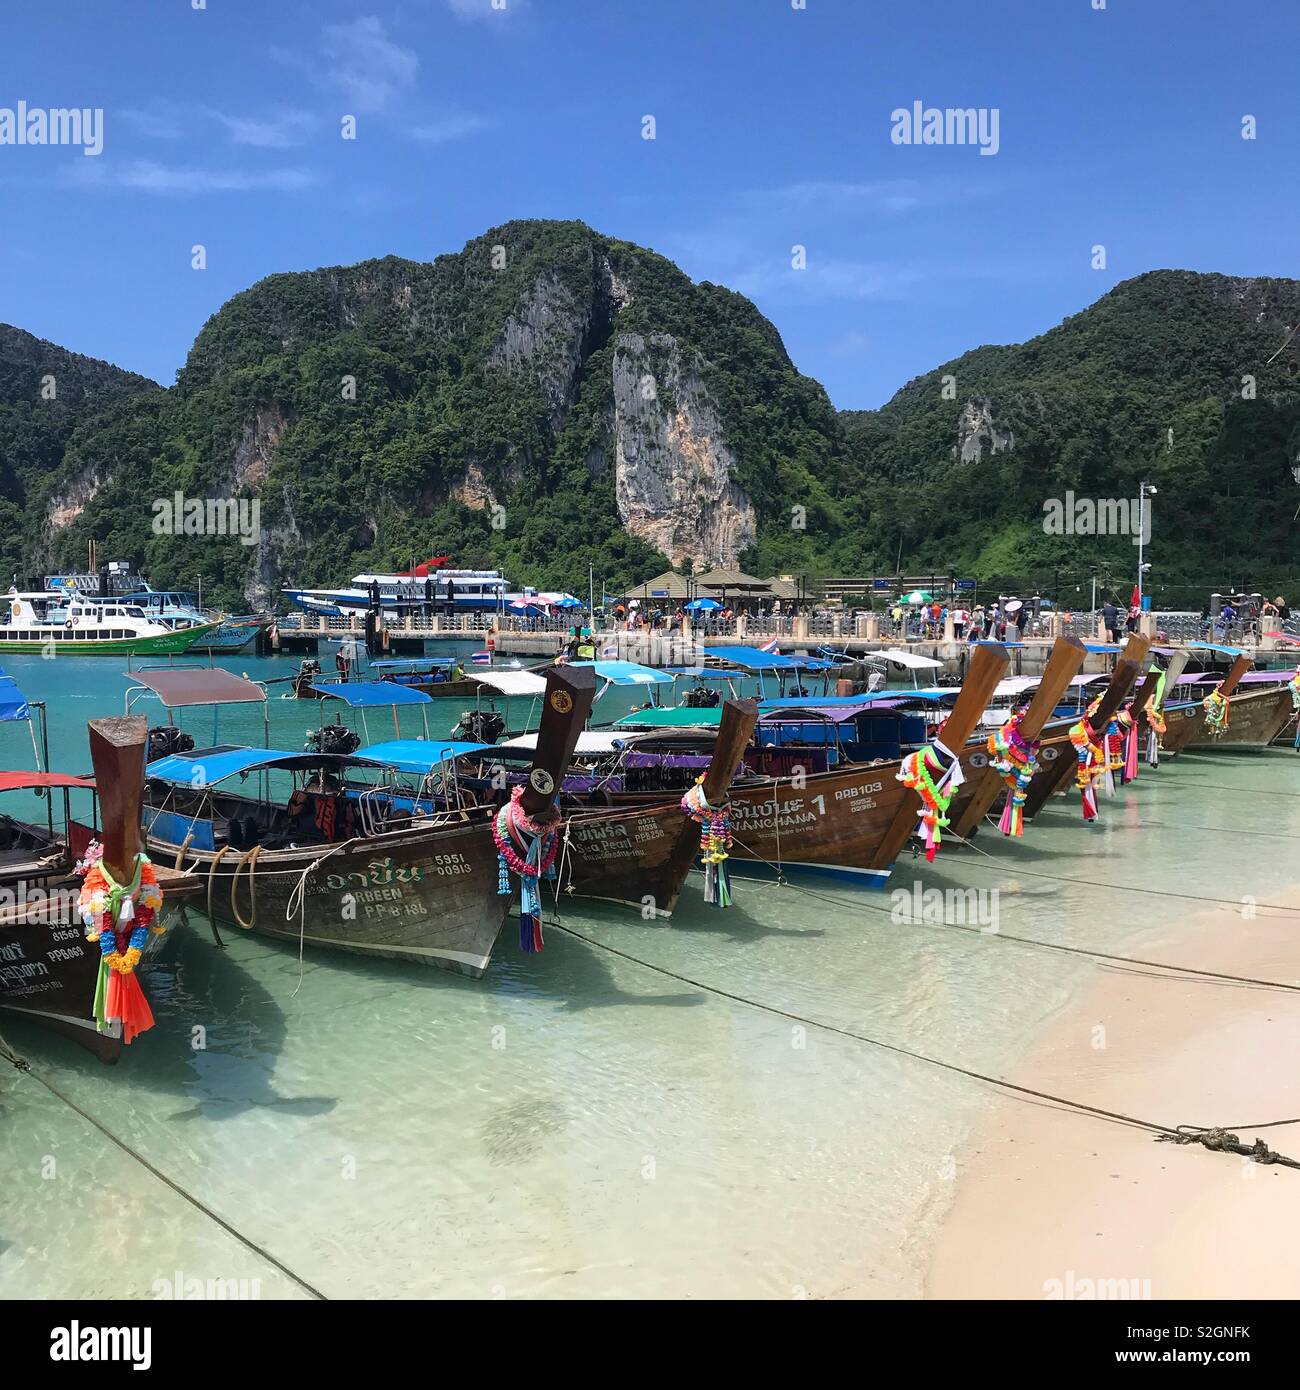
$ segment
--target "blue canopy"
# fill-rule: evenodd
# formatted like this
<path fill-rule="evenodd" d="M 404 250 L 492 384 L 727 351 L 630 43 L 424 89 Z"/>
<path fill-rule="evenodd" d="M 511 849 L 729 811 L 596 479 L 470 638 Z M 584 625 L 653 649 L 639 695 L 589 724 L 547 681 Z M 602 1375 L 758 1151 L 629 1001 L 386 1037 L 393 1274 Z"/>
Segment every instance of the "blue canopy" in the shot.
<path fill-rule="evenodd" d="M 1083 643 L 1085 650 L 1090 653 L 1113 653 L 1121 651 L 1120 645 L 1108 643 Z"/>
<path fill-rule="evenodd" d="M 409 686 L 388 682 L 327 682 L 311 685 L 312 690 L 327 697 L 338 698 L 352 708 L 368 708 L 431 703 L 432 697 L 426 693 Z"/>
<path fill-rule="evenodd" d="M 1214 652 L 1214 653 L 1235 658 L 1242 655 L 1242 649 L 1233 647 L 1198 641 L 1190 641 L 1185 644 L 1186 648 Z"/>
<path fill-rule="evenodd" d="M 707 597 L 701 597 L 689 601 L 684 606 L 687 610 L 710 611 L 719 610 L 722 606 L 717 600 Z"/>
<path fill-rule="evenodd" d="M 664 671 L 627 661 L 617 660 L 599 660 L 568 662 L 571 667 L 591 667 L 596 675 L 616 686 L 631 686 L 655 684 L 671 684 L 673 678 Z"/>
<path fill-rule="evenodd" d="M 223 746 L 204 750 L 167 756 L 148 765 L 145 772 L 148 777 L 178 785 L 197 787 L 209 786 L 241 773 L 278 768 L 285 770 L 317 768 L 339 771 L 352 767 L 386 768 L 392 765 L 365 755 L 350 755 L 298 752 L 274 749 Z"/>
<path fill-rule="evenodd" d="M 760 671 L 784 669 L 799 669 L 801 662 L 796 658 L 784 656 L 776 652 L 766 652 L 751 646 L 705 647 L 708 654 L 718 659 L 727 661 L 743 669 Z"/>
<path fill-rule="evenodd" d="M 31 720 L 28 702 L 12 678 L 0 671 L 0 722 L 25 721 Z"/>
<path fill-rule="evenodd" d="M 399 771 L 423 776 L 449 761 L 468 754 L 491 750 L 493 745 L 452 740 L 434 739 L 429 740 L 399 739 L 366 746 L 364 756 Z"/>

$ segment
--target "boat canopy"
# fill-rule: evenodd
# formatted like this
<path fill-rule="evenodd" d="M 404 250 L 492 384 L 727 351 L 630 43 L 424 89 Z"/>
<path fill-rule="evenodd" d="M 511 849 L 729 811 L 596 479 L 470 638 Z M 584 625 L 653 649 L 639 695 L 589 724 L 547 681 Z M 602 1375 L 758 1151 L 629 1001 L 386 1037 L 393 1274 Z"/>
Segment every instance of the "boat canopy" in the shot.
<path fill-rule="evenodd" d="M 584 731 L 578 735 L 574 753 L 586 755 L 618 752 L 633 741 L 635 736 L 630 734 L 621 735 L 602 731 Z M 498 745 L 502 750 L 523 751 L 533 751 L 537 744 L 537 734 L 533 732 L 509 739 Z"/>
<path fill-rule="evenodd" d="M 911 669 L 937 669 L 943 666 L 942 661 L 899 649 L 891 648 L 868 652 L 866 660 L 884 660 Z"/>
<path fill-rule="evenodd" d="M 168 667 L 126 672 L 138 685 L 155 693 L 167 709 L 231 703 L 266 702 L 266 691 L 261 685 L 221 668 L 172 668 Z"/>
<path fill-rule="evenodd" d="M 769 652 L 750 646 L 706 646 L 706 655 L 749 671 L 798 670 L 801 666 L 801 661 L 774 651 Z"/>
<path fill-rule="evenodd" d="M 365 758 L 375 760 L 397 771 L 424 776 L 450 761 L 469 754 L 493 751 L 494 745 L 471 742 L 439 739 L 422 740 L 416 739 L 398 739 L 365 746 L 364 753 Z"/>
<path fill-rule="evenodd" d="M 12 678 L 0 670 L 0 722 L 29 721 L 31 716 L 28 701 Z"/>
<path fill-rule="evenodd" d="M 998 683 L 993 692 L 993 698 L 1006 698 L 1015 696 L 1037 687 L 1040 682 L 1040 678 L 1035 676 L 1016 676 L 1005 678 Z"/>
<path fill-rule="evenodd" d="M 329 771 L 344 771 L 350 768 L 388 768 L 393 765 L 369 756 L 295 752 L 275 749 L 226 746 L 191 752 L 172 754 L 146 766 L 146 775 L 153 779 L 196 788 L 209 786 L 239 774 L 271 769 L 292 770 L 323 769 Z"/>
<path fill-rule="evenodd" d="M 468 670 L 465 674 L 467 678 L 489 687 L 507 696 L 534 696 L 544 692 L 546 685 L 545 678 L 533 672 L 519 670 Z"/>
<path fill-rule="evenodd" d="M 673 678 L 664 671 L 632 662 L 619 660 L 599 660 L 595 661 L 578 661 L 566 663 L 572 667 L 591 667 L 597 676 L 615 686 L 632 686 L 656 684 L 671 684 Z"/>
<path fill-rule="evenodd" d="M 428 694 L 413 687 L 389 682 L 324 682 L 311 685 L 310 689 L 323 696 L 341 700 L 351 708 L 368 708 L 407 705 L 428 704 L 432 700 Z"/>
<path fill-rule="evenodd" d="M 761 710 L 760 721 L 766 724 L 779 723 L 813 723 L 827 721 L 836 724 L 847 722 L 867 713 L 901 704 L 901 700 L 880 702 L 864 702 L 818 706 L 806 704 L 782 707 L 774 710 Z"/>
<path fill-rule="evenodd" d="M 1190 641 L 1184 644 L 1188 650 L 1206 651 L 1225 656 L 1235 658 L 1242 655 L 1242 649 L 1234 647 L 1199 641 Z"/>
<path fill-rule="evenodd" d="M 455 658 L 437 657 L 439 658 L 400 658 L 373 660 L 369 662 L 369 669 L 381 671 L 418 671 L 437 668 L 451 668 L 455 663 Z"/>
<path fill-rule="evenodd" d="M 1284 668 L 1276 670 L 1251 670 L 1242 675 L 1239 684 L 1275 685 L 1289 683 L 1293 672 Z M 1224 678 L 1222 673 L 1201 672 L 1185 674 L 1177 678 L 1176 685 L 1208 684 L 1219 685 Z"/>
<path fill-rule="evenodd" d="M 14 790 L 38 788 L 95 788 L 95 781 L 62 774 L 36 771 L 0 771 L 0 792 Z"/>
<path fill-rule="evenodd" d="M 722 708 L 653 707 L 633 712 L 617 721 L 618 727 L 653 728 L 713 728 L 721 724 Z"/>
<path fill-rule="evenodd" d="M 1083 645 L 1086 652 L 1091 653 L 1116 653 L 1122 650 L 1121 644 L 1090 642 L 1085 642 Z"/>

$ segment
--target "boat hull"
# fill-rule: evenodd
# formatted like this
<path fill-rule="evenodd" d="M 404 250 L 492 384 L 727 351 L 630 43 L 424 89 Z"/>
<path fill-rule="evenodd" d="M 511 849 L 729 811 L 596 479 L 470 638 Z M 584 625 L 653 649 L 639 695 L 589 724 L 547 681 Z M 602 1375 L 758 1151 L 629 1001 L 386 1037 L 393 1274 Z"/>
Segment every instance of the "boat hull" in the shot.
<path fill-rule="evenodd" d="M 215 625 L 204 628 L 193 628 L 147 636 L 79 641 L 72 639 L 55 640 L 48 636 L 21 639 L 0 627 L 0 661 L 7 654 L 43 654 L 51 650 L 55 655 L 82 656 L 119 656 L 181 654 L 186 652 Z"/>
<path fill-rule="evenodd" d="M 1186 747 L 1195 751 L 1214 749 L 1261 749 L 1268 746 L 1290 722 L 1294 711 L 1289 688 L 1282 686 L 1232 696 L 1229 703 L 1228 726 L 1218 737 L 1212 737 L 1203 716 Z"/>
<path fill-rule="evenodd" d="M 188 650 L 194 653 L 209 655 L 233 655 L 245 649 L 254 639 L 266 623 L 260 619 L 252 619 L 244 621 L 225 620 L 206 636 L 195 642 Z"/>
<path fill-rule="evenodd" d="M 117 1062 L 121 1052 L 120 1024 L 113 1022 L 101 1033 L 92 1014 L 100 961 L 100 946 L 86 940 L 82 926 L 65 912 L 61 921 L 44 920 L 38 905 L 20 905 L 0 915 L 0 1007 L 76 1041 L 107 1064 Z M 69 889 L 75 895 L 79 888 L 79 881 Z"/>
<path fill-rule="evenodd" d="M 194 905 L 223 926 L 248 929 L 279 940 L 347 951 L 364 956 L 410 960 L 477 978 L 485 973 L 513 897 L 499 895 L 497 855 L 486 820 L 442 829 L 405 831 L 379 836 L 344 851 L 318 845 L 292 850 L 263 850 L 255 860 L 241 851 L 187 851 L 186 868 L 210 886 Z M 163 860 L 175 858 L 176 846 L 149 836 L 149 852 Z"/>

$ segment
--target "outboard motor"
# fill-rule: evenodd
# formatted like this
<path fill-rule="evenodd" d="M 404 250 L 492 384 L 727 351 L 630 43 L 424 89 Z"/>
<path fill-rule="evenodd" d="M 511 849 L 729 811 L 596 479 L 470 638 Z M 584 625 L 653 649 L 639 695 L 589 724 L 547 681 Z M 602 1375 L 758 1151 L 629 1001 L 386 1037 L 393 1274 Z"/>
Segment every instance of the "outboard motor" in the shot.
<path fill-rule="evenodd" d="M 341 724 L 326 724 L 317 729 L 307 731 L 307 740 L 304 746 L 305 751 L 318 753 L 347 755 L 353 753 L 360 745 L 361 740 L 354 731 Z"/>
<path fill-rule="evenodd" d="M 496 711 L 468 710 L 462 713 L 455 731 L 467 740 L 484 744 L 494 744 L 506 730 L 504 718 Z"/>
<path fill-rule="evenodd" d="M 720 702 L 720 693 L 716 688 L 712 688 L 702 683 L 697 683 L 686 692 L 682 700 L 683 707 L 693 708 L 716 708 Z"/>
<path fill-rule="evenodd" d="M 169 725 L 164 725 L 148 729 L 147 763 L 172 755 L 192 751 L 195 746 L 193 737 L 179 728 Z"/>

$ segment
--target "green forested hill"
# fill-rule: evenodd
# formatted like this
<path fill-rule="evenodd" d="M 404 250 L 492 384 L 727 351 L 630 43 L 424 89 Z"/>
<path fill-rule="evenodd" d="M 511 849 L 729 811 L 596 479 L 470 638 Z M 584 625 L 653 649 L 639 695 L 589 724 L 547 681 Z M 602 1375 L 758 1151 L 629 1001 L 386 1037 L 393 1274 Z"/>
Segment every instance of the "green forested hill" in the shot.
<path fill-rule="evenodd" d="M 820 385 L 794 370 L 775 328 L 743 297 L 711 283 L 694 284 L 664 257 L 572 222 L 511 222 L 430 263 L 393 259 L 270 277 L 231 300 L 203 328 L 170 391 L 0 327 L 0 507 L 6 508 L 6 571 L 79 563 L 92 535 L 103 557 L 135 559 L 157 584 L 195 583 L 230 605 L 270 601 L 279 585 L 323 586 L 444 551 L 463 564 L 501 566 L 516 580 L 585 591 L 588 564 L 614 588 L 674 563 L 737 563 L 756 572 L 855 573 L 938 570 L 1041 579 L 1098 565 L 1132 576 L 1130 542 L 1043 534 L 1043 500 L 1065 494 L 1129 496 L 1143 477 L 1158 484 L 1152 582 L 1280 584 L 1300 568 L 1295 545 L 1300 416 L 1296 344 L 1277 352 L 1300 317 L 1300 283 L 1157 271 L 1124 284 L 1060 326 L 1023 345 L 980 348 L 908 384 L 880 412 L 835 412 Z M 179 491 L 189 497 L 257 497 L 263 530 L 256 546 L 228 537 L 155 536 L 150 501 Z M 39 382 L 53 362 L 61 383 L 57 403 L 41 401 Z"/>
<path fill-rule="evenodd" d="M 1153 507 L 1152 583 L 1157 586 L 1199 585 L 1250 584 L 1275 589 L 1300 573 L 1296 512 L 1300 494 L 1291 467 L 1300 462 L 1300 335 L 1283 349 L 1300 318 L 1300 281 L 1157 271 L 1121 284 L 1091 307 L 1024 345 L 982 347 L 907 384 L 881 411 L 842 415 L 869 485 L 863 535 L 879 551 L 901 536 L 914 569 L 953 568 L 980 576 L 1084 574 L 1095 563 L 1132 583 L 1135 561 L 1131 540 L 1046 536 L 1042 528 L 1044 500 L 1073 492 L 1097 498 L 1134 496 L 1142 478 L 1160 489 Z"/>

